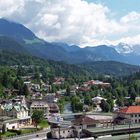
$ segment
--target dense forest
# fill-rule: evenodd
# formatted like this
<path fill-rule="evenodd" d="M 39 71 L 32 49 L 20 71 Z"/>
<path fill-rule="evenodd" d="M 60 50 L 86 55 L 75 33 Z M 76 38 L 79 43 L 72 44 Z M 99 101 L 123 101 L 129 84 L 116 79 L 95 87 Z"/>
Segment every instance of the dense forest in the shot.
<path fill-rule="evenodd" d="M 119 62 L 111 61 L 97 61 L 93 62 L 89 62 L 81 64 L 79 65 L 83 68 L 84 68 L 89 71 L 94 71 L 96 73 L 110 75 L 116 76 L 129 75 L 140 70 L 140 67 L 138 66 L 127 64 Z"/>
<path fill-rule="evenodd" d="M 79 64 L 78 66 L 70 64 L 67 64 L 63 62 L 57 62 L 50 60 L 46 60 L 30 55 L 30 53 L 26 51 L 26 49 L 13 40 L 9 40 L 9 38 L 1 37 L 0 40 L 0 97 L 5 98 L 11 98 L 14 94 L 6 95 L 9 94 L 8 90 L 17 90 L 17 94 L 22 95 L 28 96 L 29 92 L 26 86 L 24 86 L 22 77 L 32 75 L 32 79 L 34 83 L 40 84 L 42 81 L 51 85 L 54 81 L 55 77 L 65 77 L 65 82 L 61 86 L 56 85 L 52 85 L 52 89 L 48 92 L 55 92 L 61 89 L 66 89 L 66 97 L 59 101 L 61 107 L 64 103 L 67 100 L 71 101 L 73 112 L 82 111 L 83 105 L 87 105 L 92 108 L 95 106 L 91 99 L 96 96 L 99 95 L 107 99 L 106 102 L 102 102 L 101 104 L 103 111 L 107 112 L 113 110 L 114 102 L 119 106 L 126 106 L 134 104 L 135 97 L 140 95 L 140 76 L 139 67 L 120 63 L 111 61 L 109 62 L 97 62 L 93 63 Z M 70 89 L 73 85 L 81 85 L 85 82 L 91 79 L 105 81 L 103 82 L 108 82 L 112 85 L 110 87 L 106 88 L 98 86 L 92 86 L 89 91 L 83 92 L 76 91 L 76 95 L 69 95 Z M 124 75 L 121 74 L 126 74 Z"/>

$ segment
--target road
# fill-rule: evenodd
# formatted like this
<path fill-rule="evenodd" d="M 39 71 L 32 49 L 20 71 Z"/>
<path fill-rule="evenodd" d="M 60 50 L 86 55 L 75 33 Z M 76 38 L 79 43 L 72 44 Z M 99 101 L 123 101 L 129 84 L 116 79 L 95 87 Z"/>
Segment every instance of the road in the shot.
<path fill-rule="evenodd" d="M 26 135 L 22 135 L 20 136 L 7 139 L 5 140 L 45 140 L 46 138 L 47 131 L 41 131 L 43 132 L 38 132 L 31 134 Z M 36 137 L 37 134 L 39 137 Z"/>
<path fill-rule="evenodd" d="M 113 126 L 109 126 L 111 127 L 106 128 L 108 127 L 102 128 L 100 127 L 96 127 L 88 129 L 89 131 L 94 132 L 101 132 L 102 131 L 103 132 L 109 130 L 113 130 Z M 114 128 L 114 130 L 124 129 L 128 129 L 129 127 L 129 125 L 115 125 Z M 140 127 L 140 123 L 136 124 L 130 125 L 130 128 L 135 128 Z"/>
<path fill-rule="evenodd" d="M 102 138 L 98 138 L 95 140 L 128 140 L 129 139 L 129 135 L 128 134 L 126 135 L 113 136 L 110 136 Z M 138 140 L 140 140 L 140 133 L 135 133 L 137 134 L 132 134 L 137 137 Z"/>
<path fill-rule="evenodd" d="M 87 115 L 95 115 L 108 116 L 112 116 L 112 114 L 110 113 L 102 113 L 94 112 L 90 111 L 92 112 L 85 112 L 87 113 L 82 112 L 76 113 L 62 113 L 60 114 L 62 117 L 73 116 L 86 114 Z"/>

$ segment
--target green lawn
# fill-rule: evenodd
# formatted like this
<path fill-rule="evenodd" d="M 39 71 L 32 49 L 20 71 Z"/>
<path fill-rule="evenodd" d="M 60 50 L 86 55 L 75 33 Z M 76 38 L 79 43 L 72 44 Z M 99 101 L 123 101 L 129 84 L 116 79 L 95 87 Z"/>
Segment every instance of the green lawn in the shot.
<path fill-rule="evenodd" d="M 37 131 L 37 129 L 35 128 L 30 128 L 32 129 L 28 129 L 16 130 L 18 131 L 14 130 L 16 131 L 9 130 L 3 134 L 2 133 L 2 137 L 10 137 L 14 136 L 19 135 L 30 133 Z M 20 132 L 20 133 L 19 134 L 19 132 Z"/>
<path fill-rule="evenodd" d="M 47 121 L 47 119 L 46 121 L 45 119 L 41 121 L 38 125 L 40 128 L 47 128 L 49 125 Z"/>
<path fill-rule="evenodd" d="M 30 133 L 37 131 L 37 129 L 35 128 L 29 128 L 27 129 L 23 129 L 21 130 L 21 134 L 25 134 Z"/>
<path fill-rule="evenodd" d="M 7 131 L 7 132 L 4 133 L 6 134 L 2 134 L 2 137 L 9 137 L 16 136 L 18 134 L 15 132 L 11 132 Z"/>
<path fill-rule="evenodd" d="M 11 137 L 16 135 L 20 135 L 30 133 L 37 131 L 39 130 L 35 128 L 29 128 L 27 129 L 17 130 L 17 133 L 16 130 L 14 132 L 9 130 L 10 131 L 5 132 L 5 134 L 2 134 L 2 137 Z M 38 125 L 41 129 L 43 128 L 47 128 L 49 125 L 47 121 L 48 120 L 43 119 Z M 18 133 L 20 130 L 20 134 Z"/>

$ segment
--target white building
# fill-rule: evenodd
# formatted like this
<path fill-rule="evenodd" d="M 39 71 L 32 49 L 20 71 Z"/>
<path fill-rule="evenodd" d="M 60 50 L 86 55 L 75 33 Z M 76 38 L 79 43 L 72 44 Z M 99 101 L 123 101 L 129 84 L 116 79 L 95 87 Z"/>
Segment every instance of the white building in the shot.
<path fill-rule="evenodd" d="M 119 111 L 114 112 L 114 116 L 112 117 L 114 117 L 114 121 L 117 123 L 123 124 L 128 123 L 140 123 L 140 106 L 128 106 L 130 107 L 125 107 L 118 110 Z"/>
<path fill-rule="evenodd" d="M 51 130 L 52 138 L 56 139 L 63 138 L 72 138 L 76 137 L 76 133 L 75 128 L 69 127 L 63 127 L 65 128 L 62 127 L 58 128 L 60 127 L 56 128 L 52 128 Z"/>
<path fill-rule="evenodd" d="M 101 102 L 101 100 L 105 100 L 106 102 L 106 99 L 102 97 L 98 96 L 97 96 L 93 98 L 92 97 L 92 101 L 96 104 L 100 104 Z"/>
<path fill-rule="evenodd" d="M 30 107 L 30 111 L 32 115 L 33 111 L 38 110 L 40 110 L 44 112 L 44 114 L 48 114 L 50 109 L 49 108 L 48 103 L 46 101 L 40 100 L 37 100 L 33 101 Z"/>

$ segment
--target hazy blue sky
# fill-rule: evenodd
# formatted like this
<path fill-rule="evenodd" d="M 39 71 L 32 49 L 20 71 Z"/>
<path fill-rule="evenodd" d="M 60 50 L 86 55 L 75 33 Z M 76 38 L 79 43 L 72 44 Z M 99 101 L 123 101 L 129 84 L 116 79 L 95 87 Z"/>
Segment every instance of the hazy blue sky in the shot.
<path fill-rule="evenodd" d="M 140 0 L 0 0 L 0 17 L 4 17 L 9 19 L 23 24 L 34 32 L 38 36 L 48 41 L 59 41 L 65 42 L 70 44 L 74 44 L 82 46 L 90 45 L 107 44 L 117 44 L 120 42 L 131 44 L 140 44 Z"/>
<path fill-rule="evenodd" d="M 110 10 L 115 12 L 118 13 L 119 18 L 120 17 L 132 11 L 140 12 L 140 0 L 87 0 L 85 1 L 91 2 L 100 3 L 107 6 Z"/>

